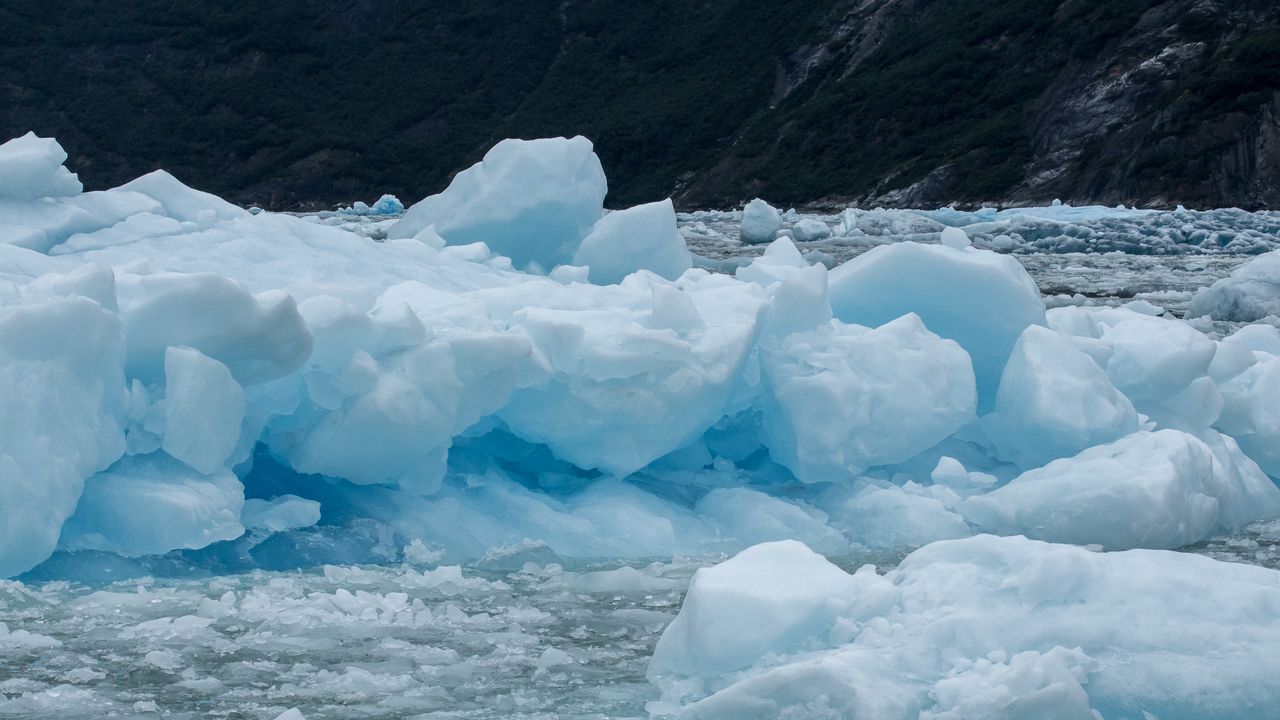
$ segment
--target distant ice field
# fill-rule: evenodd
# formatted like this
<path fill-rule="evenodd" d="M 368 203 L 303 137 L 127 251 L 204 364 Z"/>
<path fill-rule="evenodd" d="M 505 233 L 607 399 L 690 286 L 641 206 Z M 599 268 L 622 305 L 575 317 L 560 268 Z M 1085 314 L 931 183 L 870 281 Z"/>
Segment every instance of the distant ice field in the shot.
<path fill-rule="evenodd" d="M 1017 210 L 960 212 L 901 210 L 851 210 L 841 214 L 782 212 L 782 234 L 792 236 L 805 258 L 832 268 L 881 245 L 908 240 L 935 242 L 942 225 L 932 217 L 943 217 L 971 233 L 975 245 L 1014 255 L 1035 281 L 1050 308 L 1075 304 L 1113 306 L 1140 299 L 1161 307 L 1174 317 L 1184 317 L 1195 291 L 1225 277 L 1258 254 L 1280 247 L 1280 213 L 1245 213 L 1234 210 L 1204 211 L 1119 211 L 1109 214 L 1099 207 L 1093 217 L 1079 215 L 1081 209 L 1063 206 L 1061 216 L 1050 220 L 1021 214 Z M 677 214 L 678 229 L 699 266 L 728 274 L 763 254 L 766 244 L 740 241 L 742 212 L 709 210 Z M 317 220 L 376 236 L 392 216 L 344 213 L 310 213 Z M 801 224 L 820 224 L 831 234 L 814 240 L 796 239 L 794 229 Z M 1217 335 L 1229 334 L 1240 323 L 1205 320 L 1203 329 Z M 1005 216 L 999 223 L 981 220 L 992 214 Z M 1037 208 L 1042 215 L 1053 208 Z"/>
<path fill-rule="evenodd" d="M 1035 280 L 1049 307 L 1076 304 L 1116 306 L 1135 300 L 1145 300 L 1183 318 L 1195 291 L 1220 279 L 1261 252 L 1280 247 L 1280 213 L 1242 213 L 1238 211 L 1130 211 L 1067 220 L 1032 219 L 1009 209 L 1000 223 L 980 222 L 984 211 L 944 215 L 971 234 L 975 246 L 986 247 L 1013 255 Z M 832 234 L 825 238 L 796 242 L 806 259 L 834 267 L 883 244 L 908 240 L 935 241 L 942 224 L 931 219 L 945 211 L 879 210 L 864 211 L 852 210 L 842 214 L 783 213 L 783 234 L 803 223 L 820 223 Z M 678 214 L 679 229 L 692 253 L 712 261 L 704 265 L 729 272 L 763 253 L 765 245 L 739 241 L 740 212 L 700 211 Z M 1227 335 L 1237 323 L 1215 322 L 1204 329 Z M 1039 235 L 1039 240 L 1024 239 L 1018 229 L 1030 236 Z"/>

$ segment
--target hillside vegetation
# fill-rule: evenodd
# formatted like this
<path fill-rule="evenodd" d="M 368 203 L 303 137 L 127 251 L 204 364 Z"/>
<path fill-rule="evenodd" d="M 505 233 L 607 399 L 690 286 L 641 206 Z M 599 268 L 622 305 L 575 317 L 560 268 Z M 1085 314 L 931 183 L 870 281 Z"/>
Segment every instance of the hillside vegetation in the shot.
<path fill-rule="evenodd" d="M 239 201 L 282 209 L 323 206 L 392 192 L 409 202 L 435 191 L 502 137 L 584 134 L 594 141 L 611 180 L 610 205 L 618 206 L 673 195 L 682 207 L 732 205 L 758 193 L 777 203 L 920 204 L 1064 200 L 1280 208 L 1280 7 L 1250 0 L 994 0 L 798 0 L 793 2 L 546 0 L 427 3 L 399 0 L 169 3 L 11 0 L 0 6 L 0 24 L 15 29 L 0 48 L 5 73 L 0 121 L 8 137 L 31 130 L 60 139 L 88 187 L 108 187 L 160 166 L 194 185 Z"/>

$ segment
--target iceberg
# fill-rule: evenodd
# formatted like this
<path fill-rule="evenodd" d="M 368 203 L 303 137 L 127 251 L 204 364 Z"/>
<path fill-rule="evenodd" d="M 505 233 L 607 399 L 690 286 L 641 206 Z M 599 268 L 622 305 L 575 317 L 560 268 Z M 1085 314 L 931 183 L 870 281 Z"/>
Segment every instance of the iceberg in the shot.
<path fill-rule="evenodd" d="M 911 458 L 947 438 L 975 417 L 976 393 L 969 358 L 957 344 L 930 333 L 917 316 L 907 315 L 874 329 L 835 322 L 811 332 L 789 334 L 776 345 L 761 343 L 764 438 L 774 459 L 786 466 L 804 482 L 836 482 L 876 465 L 890 464 Z"/>
<path fill-rule="evenodd" d="M 309 527 L 319 522 L 321 518 L 321 507 L 320 503 L 293 495 L 285 494 L 269 500 L 255 499 L 245 500 L 239 518 L 246 528 L 274 532 Z"/>
<path fill-rule="evenodd" d="M 53 138 L 41 138 L 30 132 L 25 135 L 0 144 L 0 199 L 33 200 L 48 197 L 62 197 L 79 195 L 83 188 L 77 177 L 63 165 L 68 156 L 61 146 Z"/>
<path fill-rule="evenodd" d="M 646 270 L 668 280 L 675 280 L 693 264 L 683 239 L 677 231 L 676 216 L 672 202 L 668 199 L 609 213 L 597 221 L 574 254 L 571 264 L 588 267 L 590 281 L 597 284 L 616 284 L 638 270 Z"/>
<path fill-rule="evenodd" d="M 164 430 L 161 446 L 170 456 L 203 473 L 212 473 L 222 468 L 238 444 L 242 423 L 247 407 L 243 389 L 233 378 L 226 366 L 193 349 L 171 346 L 165 350 Z"/>
<path fill-rule="evenodd" d="M 1214 319 L 1250 322 L 1269 316 L 1280 316 L 1280 252 L 1271 252 L 1254 259 L 1233 271 L 1231 275 L 1199 290 L 1193 298 L 1188 313 L 1189 317 L 1209 316 Z"/>
<path fill-rule="evenodd" d="M 48 557 L 56 547 L 62 526 L 76 509 L 87 478 L 115 462 L 125 451 L 125 428 L 128 393 L 123 370 L 124 336 L 119 317 L 95 301 L 80 295 L 0 307 L 0 546 L 0 576 L 10 577 L 26 570 Z"/>
<path fill-rule="evenodd" d="M 1275 394 L 1280 336 L 1262 327 L 1217 339 L 1148 305 L 1046 307 L 1017 260 L 988 250 L 980 225 L 1003 215 L 850 211 L 846 232 L 921 230 L 917 239 L 879 246 L 830 271 L 774 227 L 760 256 L 713 273 L 682 245 L 669 199 L 603 214 L 606 180 L 588 140 L 560 138 L 500 143 L 442 192 L 415 204 L 378 239 L 326 218 L 247 212 L 158 171 L 108 191 L 1 200 L 0 256 L 0 573 L 15 577 L 49 560 L 53 568 L 289 569 L 324 562 L 479 561 L 488 557 L 635 558 L 734 552 L 759 542 L 797 539 L 830 554 L 915 547 L 989 531 L 1111 547 L 1175 547 L 1280 515 L 1273 476 L 1280 474 Z M 61 156 L 45 143 L 41 162 L 0 166 L 38 181 Z M 748 215 L 785 219 L 761 202 Z M 1048 210 L 1075 223 L 1091 213 Z M 805 221 L 787 212 L 794 238 Z"/>
<path fill-rule="evenodd" d="M 689 718 L 874 717 L 889 720 L 984 718 L 1040 720 L 1044 718 L 1157 717 L 1167 720 L 1255 717 L 1280 703 L 1279 663 L 1269 650 L 1280 638 L 1280 572 L 1184 554 L 1148 550 L 1102 553 L 1015 537 L 983 536 L 934 543 L 913 553 L 883 576 L 869 564 L 849 575 L 797 541 L 756 546 L 695 575 L 678 616 L 662 634 L 647 672 L 664 696 L 649 707 L 655 716 Z"/>
<path fill-rule="evenodd" d="M 877 247 L 832 271 L 830 279 L 831 306 L 836 317 L 846 323 L 876 327 L 910 312 L 919 316 L 930 331 L 958 343 L 970 355 L 977 384 L 980 412 L 992 409 L 1001 374 L 1017 340 L 1029 325 L 1046 325 L 1045 308 L 1038 289 L 1021 265 L 1012 258 L 972 248 L 904 242 Z"/>
<path fill-rule="evenodd" d="M 831 228 L 824 222 L 810 218 L 806 218 L 796 222 L 791 229 L 792 236 L 796 242 L 812 242 L 824 239 L 829 237 L 833 234 Z"/>
<path fill-rule="evenodd" d="M 742 212 L 740 231 L 740 239 L 742 243 L 755 244 L 768 243 L 773 241 L 782 226 L 782 219 L 779 212 L 762 199 L 756 198 L 747 204 Z"/>
<path fill-rule="evenodd" d="M 1077 347 L 1068 337 L 1040 325 L 1026 327 L 1019 338 L 1003 371 L 997 393 L 995 411 L 983 418 L 987 433 L 1003 456 L 1024 467 L 1038 467 L 1058 458 L 1071 456 L 1092 446 L 1111 442 L 1138 430 L 1140 421 L 1131 401 L 1114 386 L 1106 373 L 1091 356 Z"/>
<path fill-rule="evenodd" d="M 446 190 L 409 206 L 403 217 L 387 229 L 389 239 L 413 238 L 429 226 L 451 246 L 483 242 L 492 250 L 509 258 L 519 268 L 535 263 L 545 270 L 570 262 L 576 249 L 602 215 L 607 186 L 604 172 L 589 140 L 579 136 L 571 139 L 505 140 L 492 147 L 481 162 L 457 175 Z"/>
<path fill-rule="evenodd" d="M 1135 433 L 1108 444 L 1094 446 L 1073 457 L 1060 459 L 1025 473 L 992 492 L 963 500 L 958 509 L 973 523 L 989 531 L 1004 534 L 1020 534 L 1053 542 L 1100 545 L 1110 549 L 1149 548 L 1177 548 L 1206 539 L 1214 531 L 1231 531 L 1251 521 L 1280 514 L 1280 490 L 1250 460 L 1223 447 L 1219 454 L 1199 439 L 1179 430 Z"/>
<path fill-rule="evenodd" d="M 339 209 L 337 214 L 361 217 L 374 216 L 396 216 L 402 214 L 405 209 L 400 200 L 395 195 L 384 194 L 372 205 L 359 201 L 354 202 L 351 206 Z"/>
<path fill-rule="evenodd" d="M 649 667 L 649 676 L 682 675 L 720 675 L 748 668 L 766 654 L 802 650 L 805 642 L 832 624 L 830 600 L 855 593 L 855 579 L 798 541 L 786 540 L 753 546 L 726 562 L 697 572 L 690 584 L 680 613 L 660 638 Z M 768 583 L 759 582 L 764 575 Z"/>

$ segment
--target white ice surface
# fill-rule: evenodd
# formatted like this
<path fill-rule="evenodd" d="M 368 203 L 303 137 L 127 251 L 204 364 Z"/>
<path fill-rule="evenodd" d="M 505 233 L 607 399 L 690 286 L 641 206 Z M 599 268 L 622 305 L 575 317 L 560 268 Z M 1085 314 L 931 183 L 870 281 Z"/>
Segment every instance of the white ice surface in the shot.
<path fill-rule="evenodd" d="M 1272 252 L 1261 256 L 1238 268 L 1230 275 L 1199 291 L 1193 299 L 1189 311 L 1189 317 L 1207 315 L 1220 320 L 1254 321 L 1269 316 L 1280 316 L 1280 252 Z"/>
<path fill-rule="evenodd" d="M 778 231 L 782 226 L 782 221 L 778 211 L 760 198 L 756 198 L 747 204 L 742 213 L 740 236 L 741 242 L 755 244 L 772 242 Z"/>
<path fill-rule="evenodd" d="M 875 248 L 832 271 L 830 282 L 831 304 L 836 317 L 845 322 L 876 327 L 909 312 L 916 313 L 933 333 L 955 341 L 970 354 L 977 383 L 980 411 L 992 407 L 1002 371 L 1018 337 L 1028 325 L 1045 325 L 1044 305 L 1033 281 L 1015 259 L 971 248 L 961 248 L 907 242 Z"/>
<path fill-rule="evenodd" d="M 597 221 L 574 254 L 571 264 L 590 268 L 589 275 L 591 282 L 598 284 L 616 284 L 638 270 L 648 270 L 668 280 L 674 280 L 691 267 L 691 259 L 682 237 L 678 232 L 674 207 L 669 199 L 612 212 Z"/>
<path fill-rule="evenodd" d="M 63 165 L 68 155 L 54 139 L 37 137 L 33 132 L 23 136 L 0 144 L 0 198 L 30 200 L 48 197 L 62 197 L 80 194 L 82 187 L 78 178 Z"/>
<path fill-rule="evenodd" d="M 126 457 L 108 469 L 89 478 L 75 513 L 62 529 L 61 545 L 68 550 L 82 549 L 105 550 L 128 556 L 159 554 L 178 548 L 201 548 L 218 541 L 235 539 L 243 533 L 240 516 L 244 498 L 244 489 L 238 478 L 228 470 L 217 470 L 207 476 L 161 453 Z"/>
<path fill-rule="evenodd" d="M 140 556 L 212 546 L 185 557 L 246 567 L 398 560 L 412 543 L 457 562 L 530 541 L 564 557 L 638 557 L 730 551 L 764 540 L 800 538 L 834 554 L 858 547 L 895 548 L 970 535 L 979 524 L 1010 533 L 1060 533 L 1038 519 L 1076 497 L 1120 498 L 1098 522 L 1073 524 L 1070 540 L 1093 544 L 1173 546 L 1276 514 L 1264 471 L 1278 473 L 1274 333 L 1252 329 L 1220 341 L 1142 301 L 1115 309 L 1076 303 L 1047 313 L 1033 281 L 1015 260 L 984 249 L 987 214 L 851 211 L 841 220 L 842 233 L 918 233 L 921 241 L 884 245 L 830 271 L 783 236 L 732 275 L 687 268 L 668 201 L 600 215 L 605 182 L 589 143 L 581 138 L 502 143 L 442 193 L 414 206 L 383 239 L 366 216 L 301 217 L 246 212 L 157 171 L 115 191 L 0 201 L 0 225 L 24 243 L 0 245 L 1 414 L 3 575 L 21 574 L 62 546 Z M 1026 482 L 1045 463 L 1076 461 L 1101 445 L 1152 429 L 1178 431 L 1179 443 L 1129 448 L 1120 465 L 1142 473 L 1051 473 L 1053 481 Z M 126 499 L 135 491 L 180 508 L 150 529 Z M 1041 213 L 1070 223 L 1156 217 L 1057 207 Z M 822 230 L 790 211 L 777 217 L 797 239 Z M 242 510 L 242 484 L 251 498 L 299 498 Z M 994 520 L 970 508 L 1011 506 Z M 118 532 L 94 524 L 119 515 Z"/>
<path fill-rule="evenodd" d="M 1014 538 L 980 537 L 934 543 L 908 556 L 897 568 L 879 576 L 870 565 L 849 576 L 797 542 L 762 545 L 696 574 L 678 617 L 661 636 L 648 675 L 664 692 L 663 701 L 649 706 L 656 715 L 708 719 L 873 717 L 890 720 L 1002 718 L 1008 720 L 1069 719 L 1155 717 L 1171 720 L 1265 716 L 1280 701 L 1279 660 L 1268 650 L 1280 641 L 1280 572 L 1157 550 L 1105 553 Z"/>
<path fill-rule="evenodd" d="M 1094 446 L 1076 455 L 1027 472 L 991 493 L 966 499 L 958 508 L 974 523 L 992 532 L 1017 533 L 1054 542 L 1101 545 L 1111 549 L 1144 548 L 1177 548 L 1207 539 L 1214 531 L 1232 531 L 1248 523 L 1280 514 L 1280 490 L 1228 440 L 1209 430 L 1204 437 L 1217 448 L 1196 437 L 1177 430 L 1134 433 L 1110 444 Z"/>
<path fill-rule="evenodd" d="M 569 262 L 578 246 L 601 215 L 607 187 L 605 175 L 589 141 L 579 136 L 571 139 L 505 140 L 494 146 L 477 165 L 456 175 L 447 189 L 410 206 L 402 218 L 388 229 L 390 239 L 411 238 L 430 226 L 452 246 L 483 242 L 492 250 L 510 258 L 515 265 L 522 268 L 534 261 L 544 270 Z"/>

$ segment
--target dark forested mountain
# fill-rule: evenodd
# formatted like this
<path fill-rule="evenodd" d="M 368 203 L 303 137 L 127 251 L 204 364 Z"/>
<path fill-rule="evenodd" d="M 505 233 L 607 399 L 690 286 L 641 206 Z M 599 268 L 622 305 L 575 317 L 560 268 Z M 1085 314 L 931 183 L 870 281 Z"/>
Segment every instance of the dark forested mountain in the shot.
<path fill-rule="evenodd" d="M 672 196 L 683 206 L 727 206 L 758 194 L 778 203 L 934 204 L 1063 200 L 1158 205 L 1280 207 L 1280 4 L 1274 0 L 651 0 L 486 0 L 130 1 L 126 2 L 5 0 L 0 6 L 2 76 L 0 124 L 6 137 L 32 130 L 59 138 L 87 187 L 109 187 L 161 166 L 188 183 L 245 203 L 281 208 L 320 206 L 392 192 L 409 202 L 437 190 L 499 138 L 583 134 L 594 140 L 611 182 L 610 206 Z"/>

